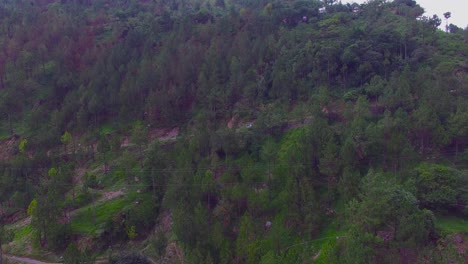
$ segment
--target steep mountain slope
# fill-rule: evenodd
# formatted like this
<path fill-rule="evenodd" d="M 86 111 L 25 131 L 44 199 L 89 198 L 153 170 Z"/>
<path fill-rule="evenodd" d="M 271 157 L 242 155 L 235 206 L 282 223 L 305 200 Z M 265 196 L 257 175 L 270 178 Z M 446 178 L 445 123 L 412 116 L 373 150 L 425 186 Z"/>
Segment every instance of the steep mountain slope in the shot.
<path fill-rule="evenodd" d="M 468 170 L 468 30 L 452 27 L 449 32 L 438 31 L 439 17 L 422 17 L 423 9 L 412 0 L 370 1 L 364 5 L 344 5 L 331 1 L 176 0 L 168 1 L 35 1 L 1 1 L 0 6 L 0 114 L 0 191 L 1 241 L 9 253 L 52 258 L 63 255 L 65 262 L 101 260 L 126 249 L 137 251 L 156 261 L 202 263 L 370 263 L 418 262 L 429 259 L 440 262 L 468 260 L 463 239 L 467 234 Z"/>

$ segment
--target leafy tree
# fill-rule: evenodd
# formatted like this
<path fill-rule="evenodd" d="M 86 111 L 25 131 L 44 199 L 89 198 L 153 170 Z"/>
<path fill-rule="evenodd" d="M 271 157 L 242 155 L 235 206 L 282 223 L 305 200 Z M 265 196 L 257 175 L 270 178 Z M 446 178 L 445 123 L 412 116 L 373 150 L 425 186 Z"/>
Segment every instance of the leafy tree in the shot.
<path fill-rule="evenodd" d="M 28 209 L 28 212 L 31 216 L 31 225 L 35 233 L 36 237 L 42 246 L 47 245 L 50 249 L 55 250 L 60 249 L 67 245 L 68 235 L 68 230 L 62 225 L 58 221 L 62 211 L 63 192 L 64 182 L 60 180 L 62 175 L 54 168 L 49 169 L 47 177 L 43 179 L 41 186 L 36 199 L 32 201 Z"/>
<path fill-rule="evenodd" d="M 34 215 L 37 207 L 37 200 L 35 199 L 33 199 L 29 205 L 27 210 L 27 214 L 30 216 Z"/>
<path fill-rule="evenodd" d="M 339 161 L 338 159 L 339 149 L 335 139 L 331 136 L 330 138 L 326 144 L 324 149 L 323 156 L 321 157 L 319 162 L 320 162 L 319 166 L 320 170 L 321 173 L 330 177 L 336 177 L 339 171 L 340 167 Z"/>
<path fill-rule="evenodd" d="M 67 145 L 68 145 L 72 142 L 72 138 L 71 134 L 67 131 L 64 131 L 66 132 L 62 135 L 60 140 L 64 146 L 65 153 L 67 153 Z"/>
<path fill-rule="evenodd" d="M 8 129 L 9 133 L 11 136 L 15 134 L 14 128 L 13 126 L 14 118 L 17 114 L 16 113 L 20 112 L 22 107 L 21 103 L 17 100 L 14 99 L 17 98 L 21 98 L 21 92 L 15 89 L 12 90 L 14 91 L 7 91 L 0 94 L 0 113 L 1 111 L 3 117 L 6 117 L 8 125 Z"/>
<path fill-rule="evenodd" d="M 137 235 L 135 228 L 135 226 L 131 225 L 133 226 L 129 226 L 127 229 L 127 235 L 130 240 L 133 240 Z"/>
<path fill-rule="evenodd" d="M 23 155 L 25 152 L 26 146 L 28 142 L 27 139 L 22 139 L 20 142 L 19 146 L 19 150 Z"/>
<path fill-rule="evenodd" d="M 254 233 L 253 224 L 252 220 L 248 214 L 245 214 L 241 219 L 239 230 L 239 234 L 236 241 L 236 253 L 237 257 L 247 262 L 252 256 L 252 252 L 254 245 L 254 238 L 255 240 Z"/>
<path fill-rule="evenodd" d="M 449 32 L 448 20 L 451 16 L 451 12 L 446 12 L 442 15 L 444 15 L 446 22 L 446 32 Z"/>
<path fill-rule="evenodd" d="M 414 178 L 416 190 L 416 195 L 420 201 L 422 206 L 427 208 L 445 211 L 447 209 L 456 207 L 457 201 L 460 197 L 463 191 L 462 179 L 459 171 L 443 165 L 435 164 L 422 163 L 415 168 L 415 178 Z"/>
<path fill-rule="evenodd" d="M 424 155 L 428 147 L 439 147 L 447 142 L 447 134 L 439 119 L 437 115 L 429 105 L 423 104 L 417 109 L 415 111 L 412 116 L 413 118 L 413 131 L 415 139 L 419 142 L 420 153 Z"/>
<path fill-rule="evenodd" d="M 108 169 L 108 161 L 107 157 L 108 153 L 111 149 L 110 148 L 110 144 L 108 140 L 106 135 L 101 135 L 99 138 L 99 139 L 97 147 L 97 151 L 102 154 L 104 162 L 104 173 L 106 173 L 107 175 Z"/>
<path fill-rule="evenodd" d="M 354 171 L 352 168 L 348 167 L 344 167 L 342 174 L 339 180 L 339 191 L 341 196 L 346 200 L 350 200 L 354 198 L 355 198 L 359 191 L 359 184 L 361 180 L 361 175 L 358 171 Z"/>
<path fill-rule="evenodd" d="M 276 145 L 273 139 L 269 137 L 263 146 L 261 152 L 261 157 L 268 165 L 267 173 L 268 177 L 269 198 L 271 201 L 272 197 L 272 187 L 273 189 L 272 182 L 272 173 L 273 173 L 272 169 L 274 164 L 276 160 Z"/>
<path fill-rule="evenodd" d="M 108 234 L 127 240 L 131 226 L 140 238 L 152 228 L 162 202 L 173 214 L 173 229 L 188 261 L 196 263 L 265 262 L 291 262 L 310 261 L 309 242 L 283 251 L 291 242 L 313 240 L 335 214 L 341 219 L 347 235 L 325 245 L 318 260 L 340 263 L 395 262 L 399 248 L 415 250 L 440 262 L 448 262 L 455 255 L 427 244 L 429 240 L 442 239 L 433 235 L 433 216 L 428 209 L 458 214 L 467 202 L 466 179 L 449 165 L 416 164 L 423 159 L 452 161 L 451 153 L 466 152 L 466 44 L 468 31 L 449 25 L 450 35 L 437 30 L 442 21 L 437 15 L 422 16 L 424 10 L 414 0 L 370 1 L 361 5 L 344 5 L 335 1 L 200 0 L 140 1 L 19 1 L 0 1 L 0 141 L 0 208 L 9 213 L 30 203 L 33 230 L 44 247 L 62 250 L 70 237 L 66 225 L 58 224 L 64 199 L 72 184 L 73 165 L 61 164 L 66 158 L 57 149 L 63 144 L 66 152 L 75 134 L 88 149 L 87 156 L 94 157 L 95 141 L 106 173 L 110 161 L 115 158 L 116 174 L 104 177 L 103 187 L 126 176 L 131 186 L 135 176 L 141 176 L 142 198 L 137 206 L 126 207 L 111 221 Z M 184 135 L 175 142 L 159 142 L 146 149 L 149 128 L 146 124 L 156 127 L 179 127 Z M 90 201 L 88 187 L 99 187 L 92 177 L 87 178 L 77 204 L 85 204 Z M 133 155 L 133 149 L 120 153 L 120 135 L 128 134 L 140 155 Z M 227 129 L 225 123 L 234 116 L 240 123 L 256 120 L 251 128 Z M 113 124 L 117 130 L 110 135 L 92 135 L 103 124 Z M 463 156 L 457 156 L 455 166 L 464 166 Z M 274 222 L 271 228 L 264 228 L 265 218 Z M 339 205 L 348 202 L 344 216 Z M 319 14 L 318 8 L 326 6 L 326 13 Z M 57 168 L 46 175 L 43 168 Z M 82 158 L 80 167 L 91 165 Z M 444 15 L 447 27 L 450 14 Z M 368 172 L 371 166 L 380 172 Z M 305 109 L 299 118 L 294 114 Z"/>
<path fill-rule="evenodd" d="M 67 247 L 64 253 L 64 263 L 75 264 L 81 263 L 82 254 L 81 252 L 74 243 L 70 243 Z"/>
<path fill-rule="evenodd" d="M 376 173 L 371 170 L 364 178 L 361 186 L 362 190 L 358 200 L 353 200 L 348 204 L 346 221 L 349 223 L 351 237 L 344 242 L 347 248 L 344 250 L 343 261 L 349 263 L 353 261 L 364 262 L 378 256 L 370 249 L 378 247 L 383 241 L 387 246 L 391 246 L 390 242 L 395 241 L 416 247 L 422 243 L 426 243 L 434 234 L 434 216 L 430 211 L 418 209 L 416 198 L 409 192 L 405 190 L 393 180 L 380 173 Z M 371 247 L 366 249 L 366 245 Z"/>
<path fill-rule="evenodd" d="M 456 151 L 455 155 L 458 156 L 460 141 L 463 137 L 464 136 L 468 134 L 468 111 L 462 111 L 458 110 L 455 114 L 452 114 L 448 122 L 449 124 L 448 130 L 450 131 L 454 141 L 455 141 L 455 151 Z"/>

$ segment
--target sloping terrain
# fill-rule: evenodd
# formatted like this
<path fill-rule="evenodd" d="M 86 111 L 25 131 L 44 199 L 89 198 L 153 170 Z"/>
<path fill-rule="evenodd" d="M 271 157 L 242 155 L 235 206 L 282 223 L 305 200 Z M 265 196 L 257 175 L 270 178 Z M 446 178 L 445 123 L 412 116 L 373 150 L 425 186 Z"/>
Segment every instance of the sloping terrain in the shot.
<path fill-rule="evenodd" d="M 414 0 L 370 1 L 365 4 L 342 4 L 335 1 L 192 0 L 150 1 L 1 1 L 0 12 L 0 243 L 11 258 L 22 256 L 62 263 L 112 262 L 193 263 L 467 263 L 468 199 L 468 30 L 451 25 L 447 33 L 438 29 L 441 18 L 423 16 L 424 11 Z"/>

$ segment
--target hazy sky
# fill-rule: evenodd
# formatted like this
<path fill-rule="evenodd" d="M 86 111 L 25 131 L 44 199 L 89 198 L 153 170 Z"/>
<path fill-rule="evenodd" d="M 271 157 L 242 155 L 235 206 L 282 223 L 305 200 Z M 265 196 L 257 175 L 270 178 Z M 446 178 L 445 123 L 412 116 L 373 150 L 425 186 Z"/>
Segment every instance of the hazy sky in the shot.
<path fill-rule="evenodd" d="M 425 9 L 427 16 L 431 16 L 436 13 L 443 21 L 443 25 L 445 25 L 445 21 L 443 13 L 447 12 L 451 12 L 451 18 L 449 19 L 449 23 L 452 23 L 462 28 L 466 28 L 468 25 L 468 0 L 416 0 L 417 3 Z M 352 3 L 350 2 L 362 3 L 367 2 L 367 0 L 342 0 L 343 3 Z"/>

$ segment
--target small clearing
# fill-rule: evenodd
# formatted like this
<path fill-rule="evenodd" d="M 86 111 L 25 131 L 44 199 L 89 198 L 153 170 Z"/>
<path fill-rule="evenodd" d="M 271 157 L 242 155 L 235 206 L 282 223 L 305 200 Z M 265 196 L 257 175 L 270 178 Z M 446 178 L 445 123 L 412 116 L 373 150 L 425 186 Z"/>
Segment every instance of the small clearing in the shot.
<path fill-rule="evenodd" d="M 174 127 L 172 128 L 160 128 L 149 131 L 148 136 L 149 140 L 151 141 L 158 140 L 163 142 L 165 141 L 169 141 L 176 140 L 178 135 L 179 135 L 180 131 L 179 127 Z M 122 139 L 121 144 L 121 148 L 127 148 L 135 145 L 131 142 L 131 141 L 129 136 L 126 136 Z"/>
<path fill-rule="evenodd" d="M 166 248 L 166 252 L 165 257 L 161 259 L 158 263 L 181 263 L 181 264 L 185 263 L 182 251 L 179 247 L 175 242 L 171 242 L 173 243 L 169 243 Z"/>
<path fill-rule="evenodd" d="M 0 141 L 0 160 L 7 161 L 5 160 L 10 160 L 12 157 L 12 151 L 15 145 L 17 145 L 16 140 L 17 142 L 17 138 L 13 136 L 7 139 L 3 140 Z"/>
<path fill-rule="evenodd" d="M 113 199 L 123 195 L 125 193 L 121 190 L 117 190 L 119 191 L 115 191 L 107 192 L 103 193 L 102 197 L 97 201 L 100 202 L 101 202 Z"/>
<path fill-rule="evenodd" d="M 165 233 L 169 233 L 172 229 L 173 220 L 172 219 L 172 215 L 170 211 L 166 211 L 161 214 L 160 226 L 161 230 Z"/>
<path fill-rule="evenodd" d="M 20 221 L 15 223 L 14 226 L 15 229 L 17 229 L 25 226 L 30 224 L 31 222 L 31 217 L 29 216 Z"/>
<path fill-rule="evenodd" d="M 87 170 L 84 168 L 77 168 L 73 176 L 73 182 L 76 184 L 82 184 L 83 182 L 83 177 L 85 174 Z"/>
<path fill-rule="evenodd" d="M 155 129 L 151 130 L 149 134 L 150 139 L 151 141 L 155 140 L 164 141 L 175 140 L 179 134 L 179 127 L 172 127 L 174 128 Z"/>

